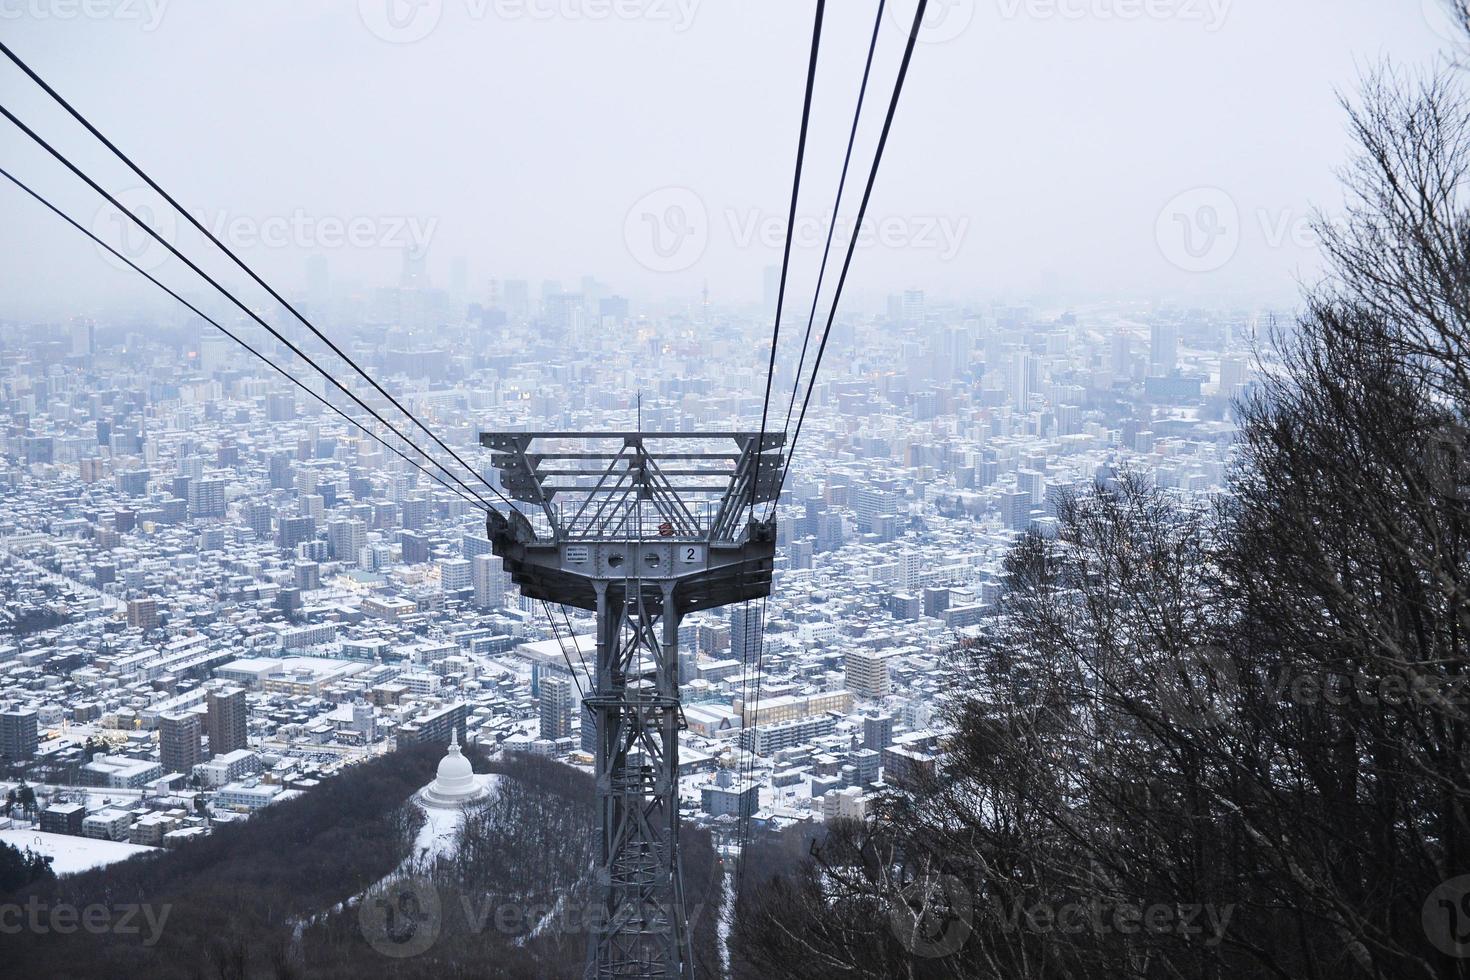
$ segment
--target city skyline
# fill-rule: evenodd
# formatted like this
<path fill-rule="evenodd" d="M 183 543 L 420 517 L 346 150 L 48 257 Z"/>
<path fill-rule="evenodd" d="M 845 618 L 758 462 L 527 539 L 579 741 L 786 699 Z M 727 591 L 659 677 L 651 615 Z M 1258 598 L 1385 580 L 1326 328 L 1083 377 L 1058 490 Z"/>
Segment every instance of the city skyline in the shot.
<path fill-rule="evenodd" d="M 60 88 L 171 185 L 187 208 L 286 288 L 304 291 L 307 258 L 326 257 L 334 280 L 368 289 L 396 282 L 403 249 L 426 247 L 433 280 L 447 283 L 459 257 L 478 296 L 492 279 L 605 279 L 641 302 L 695 301 L 705 284 L 724 302 L 760 302 L 763 268 L 778 261 L 786 222 L 784 181 L 798 118 L 781 98 L 799 80 L 795 11 L 764 3 L 747 18 L 722 5 L 646 1 L 600 16 L 505 3 L 404 5 L 404 16 L 383 20 L 390 0 L 332 8 L 294 4 L 287 48 L 254 20 L 175 1 L 154 6 L 116 2 L 70 16 L 10 18 L 13 39 Z M 1270 4 L 1165 0 L 1134 13 L 1129 4 L 954 1 L 929 17 L 887 175 L 879 184 L 855 267 L 852 302 L 871 308 L 885 293 L 920 285 L 936 300 L 1076 303 L 1123 297 L 1187 303 L 1285 305 L 1319 272 L 1309 225 L 1313 207 L 1336 213 L 1335 171 L 1348 148 L 1336 98 L 1383 58 L 1416 72 L 1455 56 L 1456 43 L 1437 4 Z M 7 226 L 0 296 L 10 308 L 52 318 L 119 305 L 156 313 L 166 305 L 29 201 L 16 200 Z M 828 20 L 832 41 L 819 69 L 811 155 L 827 164 L 806 184 L 799 204 L 792 283 L 810 285 L 834 192 L 843 114 L 851 103 L 867 17 L 845 8 Z M 11 131 L 1 141 L 16 172 L 110 241 L 133 242 L 117 217 Z M 102 163 L 69 124 L 24 90 L 11 107 L 89 166 Z M 182 224 L 125 173 L 103 167 L 98 176 L 128 204 L 146 207 L 167 233 Z M 248 89 L 222 87 L 203 53 L 221 50 L 224 38 Z M 880 38 L 875 71 L 892 70 L 903 20 L 897 5 Z M 959 92 L 978 100 L 984 111 L 946 126 L 942 109 Z M 626 76 L 613 110 L 595 80 Z M 160 263 L 168 282 L 188 284 L 187 271 Z M 157 92 L 168 92 L 156 111 L 138 112 Z M 1086 93 L 1052 78 L 1088 78 Z M 351 89 L 331 86 L 341 72 L 359 80 Z"/>

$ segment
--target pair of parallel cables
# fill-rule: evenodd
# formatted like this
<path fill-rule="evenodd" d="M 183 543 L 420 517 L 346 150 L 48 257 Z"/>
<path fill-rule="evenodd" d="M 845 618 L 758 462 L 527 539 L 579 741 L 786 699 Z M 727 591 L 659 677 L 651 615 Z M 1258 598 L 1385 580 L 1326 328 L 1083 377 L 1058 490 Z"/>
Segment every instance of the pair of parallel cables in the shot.
<path fill-rule="evenodd" d="M 785 459 L 765 519 L 774 513 L 787 478 L 822 363 L 890 132 L 928 2 L 917 0 L 902 57 L 842 265 L 830 300 L 793 433 L 791 420 L 811 344 L 835 232 L 887 0 L 878 0 L 874 23 L 823 252 L 782 431 Z M 798 146 L 759 433 L 756 448 L 756 469 L 750 493 L 750 515 L 753 522 L 779 346 L 781 322 L 787 285 L 826 0 L 817 0 Z M 764 631 L 767 595 L 762 597 L 754 631 L 755 656 L 752 660 L 748 646 L 751 641 L 750 600 L 746 600 L 742 626 L 742 725 L 750 720 L 749 748 L 741 754 L 738 786 L 742 791 L 753 781 L 763 675 Z M 737 840 L 747 842 L 753 809 L 742 801 L 738 819 Z M 744 881 L 744 861 L 741 862 L 737 886 Z M 754 686 L 754 698 L 746 697 Z"/>

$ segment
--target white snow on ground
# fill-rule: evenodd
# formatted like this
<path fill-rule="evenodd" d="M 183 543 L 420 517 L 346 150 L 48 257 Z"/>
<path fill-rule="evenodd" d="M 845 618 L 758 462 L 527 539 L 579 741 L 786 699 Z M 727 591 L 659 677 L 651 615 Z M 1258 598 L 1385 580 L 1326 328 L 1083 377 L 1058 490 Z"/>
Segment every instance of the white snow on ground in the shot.
<path fill-rule="evenodd" d="M 717 947 L 723 977 L 730 977 L 731 965 L 731 957 L 729 941 L 734 919 L 734 910 L 736 897 L 733 860 L 727 856 L 726 861 L 721 870 L 722 878 L 722 903 L 717 925 Z"/>
<path fill-rule="evenodd" d="M 439 808 L 423 806 L 414 800 L 414 804 L 425 814 L 425 819 L 419 830 L 411 851 L 398 867 L 362 893 L 351 896 L 343 902 L 336 903 L 329 911 L 334 914 L 357 905 L 363 895 L 381 887 L 390 880 L 420 870 L 427 870 L 438 857 L 452 855 L 456 846 L 458 831 L 465 813 L 460 808 Z M 489 792 L 480 802 L 488 800 L 497 790 L 500 775 L 496 774 L 476 774 L 474 778 L 477 785 L 488 787 Z M 294 939 L 299 942 L 303 930 L 318 919 L 318 915 L 314 914 L 294 922 Z"/>
<path fill-rule="evenodd" d="M 456 846 L 458 832 L 463 820 L 464 812 L 459 808 L 438 808 L 419 805 L 426 818 L 418 833 L 413 849 L 395 874 L 416 866 L 422 867 L 430 865 L 439 857 L 452 855 Z M 481 800 L 487 800 L 498 790 L 499 774 L 477 774 L 474 778 L 477 785 L 488 788 L 488 794 Z"/>
<path fill-rule="evenodd" d="M 558 897 L 552 909 L 537 922 L 535 926 L 524 935 L 518 937 L 513 941 L 515 946 L 523 946 L 530 940 L 538 936 L 551 924 L 555 922 L 557 917 L 562 914 L 566 899 L 566 893 L 561 893 Z"/>
<path fill-rule="evenodd" d="M 155 853 L 158 848 L 119 842 L 92 839 L 25 829 L 0 830 L 0 840 L 24 851 L 28 848 L 52 859 L 51 866 L 57 875 L 77 873 L 123 860 L 136 854 Z"/>

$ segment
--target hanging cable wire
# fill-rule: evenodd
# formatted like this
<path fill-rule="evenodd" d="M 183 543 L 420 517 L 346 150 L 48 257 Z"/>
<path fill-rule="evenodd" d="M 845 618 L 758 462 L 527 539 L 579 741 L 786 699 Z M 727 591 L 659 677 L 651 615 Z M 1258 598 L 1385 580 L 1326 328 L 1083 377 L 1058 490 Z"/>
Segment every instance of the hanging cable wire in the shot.
<path fill-rule="evenodd" d="M 879 0 L 859 91 L 832 210 L 832 218 L 825 241 L 819 271 L 813 295 L 799 360 L 782 429 L 783 439 L 788 433 L 806 359 L 824 281 L 853 151 L 881 26 L 886 0 Z M 853 226 L 854 238 L 860 231 L 860 226 Z M 775 510 L 777 502 L 773 500 L 769 514 Z"/>
<path fill-rule="evenodd" d="M 229 300 L 238 308 L 376 419 L 487 508 L 494 509 L 490 503 L 440 462 L 421 449 L 407 436 L 355 393 L 342 384 L 312 358 L 174 246 L 54 147 L 4 106 L 0 104 L 0 113 L 107 201 Z M 514 510 L 518 510 L 503 493 L 480 477 L 481 481 Z"/>
<path fill-rule="evenodd" d="M 815 12 L 796 158 L 774 322 L 759 434 L 755 446 L 750 495 L 750 516 L 753 521 L 765 446 L 764 441 L 779 343 L 780 329 L 796 220 L 796 215 L 808 133 L 825 7 L 825 0 L 817 0 Z M 741 687 L 743 712 L 751 682 L 751 662 L 748 651 L 742 643 Z M 743 777 L 749 766 L 742 756 L 737 773 Z M 747 599 L 742 623 L 748 623 L 749 603 Z"/>
<path fill-rule="evenodd" d="M 487 503 L 470 496 L 450 484 L 352 417 L 298 379 L 263 353 L 198 308 L 61 210 L 56 205 L 9 172 L 0 167 L 0 174 L 111 255 L 131 268 L 216 329 L 355 427 L 471 505 L 483 509 Z"/>
<path fill-rule="evenodd" d="M 796 221 L 796 214 L 808 132 L 825 6 L 825 0 L 817 0 L 793 181 L 780 277 L 761 421 L 754 463 L 754 471 L 751 487 L 751 515 L 753 520 L 755 500 L 758 490 L 768 413 L 778 349 L 783 307 Z"/>
<path fill-rule="evenodd" d="M 807 356 L 842 200 L 881 27 L 886 0 L 878 0 L 875 18 L 832 211 L 832 218 L 826 238 L 799 359 L 782 428 L 783 441 L 788 431 Z M 764 633 L 768 596 L 762 596 L 757 623 L 759 652 L 756 657 L 758 665 L 763 659 Z M 755 672 L 754 718 L 758 726 L 762 683 L 763 679 L 759 667 Z M 750 773 L 754 774 L 754 752 L 757 733 L 754 729 L 751 733 L 751 747 L 747 757 Z M 741 834 L 747 833 L 753 814 L 743 805 L 739 817 L 745 826 Z M 778 505 L 779 491 L 776 499 L 772 500 L 766 517 L 773 515 Z M 751 606 L 747 601 L 744 613 L 748 621 Z M 853 233 L 855 238 L 860 228 L 855 226 Z M 783 477 L 778 486 L 784 486 L 784 469 Z M 743 875 L 743 861 L 739 873 Z M 790 452 L 789 447 L 786 451 L 788 460 Z"/>
<path fill-rule="evenodd" d="M 908 70 L 928 0 L 918 0 L 904 51 L 854 226 L 860 228 L 868 207 Z M 811 383 L 807 386 L 796 428 L 787 451 L 787 456 L 778 487 L 784 484 L 808 408 L 842 294 L 850 269 L 858 237 L 855 233 L 848 243 L 842 268 L 831 303 L 814 363 Z"/>
<path fill-rule="evenodd" d="M 592 674 L 585 660 L 567 611 L 567 607 L 563 604 L 559 604 L 561 609 L 564 620 L 575 651 L 587 677 L 590 689 L 593 683 Z"/>
<path fill-rule="evenodd" d="M 152 189 L 164 199 L 198 231 L 223 252 L 243 271 L 359 375 L 426 434 L 443 450 L 487 487 L 498 493 L 497 488 L 408 410 L 389 392 L 260 276 L 232 250 L 167 192 L 149 175 L 19 57 L 11 48 L 0 41 L 0 51 L 18 67 Z"/>
<path fill-rule="evenodd" d="M 786 457 L 777 489 L 776 499 L 785 482 L 819 371 L 843 290 L 850 268 L 862 222 L 865 216 L 918 35 L 927 6 L 927 0 L 918 0 L 897 76 L 854 226 L 854 232 L 848 243 L 841 272 L 834 292 L 813 366 L 811 381 L 807 386 L 795 432 L 785 449 Z M 765 604 L 767 597 L 762 597 L 761 630 L 754 669 L 755 685 L 754 710 L 751 716 L 758 729 L 763 669 Z M 743 861 L 737 875 L 737 891 L 743 881 Z M 755 732 L 751 731 L 752 757 L 755 741 Z M 855 115 L 853 129 L 855 133 L 858 120 Z M 754 772 L 753 757 L 749 771 Z M 795 384 L 800 383 L 799 373 Z"/>
<path fill-rule="evenodd" d="M 569 657 L 562 639 L 560 628 L 552 615 L 549 603 L 545 600 L 540 600 L 545 615 L 552 630 L 559 649 L 568 668 L 569 673 L 578 692 L 579 702 L 585 699 L 586 693 L 577 677 L 576 670 Z"/>

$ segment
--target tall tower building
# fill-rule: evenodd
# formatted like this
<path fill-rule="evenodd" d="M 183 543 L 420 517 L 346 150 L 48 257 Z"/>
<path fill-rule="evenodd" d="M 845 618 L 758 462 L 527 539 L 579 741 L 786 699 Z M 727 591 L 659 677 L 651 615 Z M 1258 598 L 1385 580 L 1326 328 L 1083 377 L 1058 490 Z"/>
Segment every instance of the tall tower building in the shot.
<path fill-rule="evenodd" d="M 157 601 L 151 597 L 129 600 L 127 607 L 127 620 L 129 627 L 136 628 L 146 631 L 156 628 L 158 623 Z"/>
<path fill-rule="evenodd" d="M 332 557 L 345 562 L 356 562 L 362 549 L 366 544 L 366 525 L 361 521 L 348 519 L 331 521 L 328 525 L 328 543 Z"/>
<path fill-rule="evenodd" d="M 539 685 L 541 737 L 547 739 L 568 738 L 572 733 L 577 698 L 572 679 L 560 676 L 542 677 Z"/>
<path fill-rule="evenodd" d="M 757 656 L 761 646 L 763 627 L 760 616 L 760 609 L 753 604 L 747 603 L 730 605 L 729 619 L 730 625 L 730 657 L 744 663 L 749 659 L 752 663 Z"/>
<path fill-rule="evenodd" d="M 1151 373 L 1155 375 L 1165 375 L 1175 370 L 1178 365 L 1178 329 L 1176 325 L 1168 323 L 1156 323 L 1151 326 L 1150 341 L 1150 361 Z"/>
<path fill-rule="evenodd" d="M 492 554 L 478 554 L 472 560 L 472 580 L 474 591 L 474 601 L 477 608 L 484 610 L 502 608 L 505 603 L 505 596 L 509 588 L 509 580 L 504 571 L 502 561 L 499 557 Z"/>
<path fill-rule="evenodd" d="M 881 699 L 891 694 L 891 683 L 887 665 L 890 654 L 884 651 L 868 650 L 850 650 L 845 657 L 846 688 L 857 696 L 870 699 Z"/>
<path fill-rule="evenodd" d="M 25 708 L 0 711 L 0 756 L 9 761 L 25 761 L 34 758 L 38 743 L 38 717 L 35 709 Z"/>
<path fill-rule="evenodd" d="M 248 747 L 247 730 L 247 711 L 245 691 L 241 688 L 232 687 L 209 692 L 207 724 L 211 754 L 216 756 Z"/>
<path fill-rule="evenodd" d="M 201 727 L 198 714 L 191 712 L 159 715 L 158 721 L 160 752 L 160 761 L 165 773 L 181 773 L 187 776 L 191 774 L 194 766 L 202 762 Z"/>
<path fill-rule="evenodd" d="M 243 523 L 252 530 L 258 542 L 268 542 L 272 540 L 272 526 L 273 512 L 269 501 L 249 501 L 243 504 L 241 518 Z"/>

